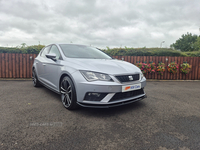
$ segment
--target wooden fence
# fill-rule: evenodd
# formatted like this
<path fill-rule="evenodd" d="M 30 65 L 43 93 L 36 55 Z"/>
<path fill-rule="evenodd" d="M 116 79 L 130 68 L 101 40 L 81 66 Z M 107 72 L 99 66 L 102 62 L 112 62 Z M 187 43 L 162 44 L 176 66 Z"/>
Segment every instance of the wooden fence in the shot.
<path fill-rule="evenodd" d="M 165 71 L 163 75 L 159 75 L 156 73 L 149 74 L 145 75 L 147 79 L 151 79 L 168 80 L 200 80 L 200 57 L 177 57 L 159 56 L 113 56 L 114 58 L 130 62 L 131 63 L 135 64 L 138 62 L 146 62 L 148 63 L 153 61 L 153 62 L 157 64 L 160 62 L 166 63 L 165 64 L 165 68 L 166 67 Z M 191 71 L 189 74 L 185 75 L 179 72 L 181 71 L 179 69 L 177 74 L 172 74 L 167 71 L 167 67 L 169 63 L 173 62 L 174 61 L 178 64 L 180 69 L 180 65 L 181 63 L 188 61 L 186 62 L 193 66 L 192 67 Z"/>
<path fill-rule="evenodd" d="M 200 80 L 200 57 L 181 57 L 153 56 L 113 56 L 114 58 L 130 62 L 131 63 L 136 64 L 136 62 L 146 62 L 148 63 L 153 61 L 154 63 L 158 64 L 158 62 L 163 61 L 161 62 L 165 63 L 165 68 L 170 62 L 174 61 L 180 65 L 180 64 L 187 61 L 192 67 L 191 72 L 187 75 L 182 74 L 179 69 L 178 74 L 170 74 L 166 69 L 163 75 L 163 76 L 157 74 L 155 73 L 145 75 L 147 79 L 151 79 L 170 80 Z M 0 53 L 0 78 L 31 78 L 32 74 L 32 70 L 31 69 L 34 59 L 37 55 L 35 54 L 18 54 Z"/>
<path fill-rule="evenodd" d="M 34 59 L 37 55 L 35 54 L 16 54 L 4 53 L 0 53 L 0 78 L 31 78 L 32 74 L 32 70 L 31 70 Z"/>

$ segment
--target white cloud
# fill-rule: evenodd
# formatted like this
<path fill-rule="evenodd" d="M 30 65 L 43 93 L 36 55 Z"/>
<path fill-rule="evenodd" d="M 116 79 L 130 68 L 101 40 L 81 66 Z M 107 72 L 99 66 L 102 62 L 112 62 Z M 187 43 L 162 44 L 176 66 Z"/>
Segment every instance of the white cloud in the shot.
<path fill-rule="evenodd" d="M 47 45 L 51 43 L 70 43 L 70 42 L 95 46 L 103 48 L 107 46 L 112 47 L 126 46 L 131 47 L 159 47 L 161 42 L 165 40 L 165 46 L 168 47 L 180 37 L 188 32 L 199 35 L 200 21 L 198 15 L 200 12 L 199 6 L 200 2 L 196 0 L 191 1 L 187 0 L 166 0 L 162 1 L 158 0 L 105 0 L 107 1 L 99 0 L 42 0 L 18 0 L 12 1 L 4 0 L 0 0 L 0 46 L 14 45 L 15 46 L 24 43 L 31 45 L 38 44 L 38 40 L 42 44 Z"/>

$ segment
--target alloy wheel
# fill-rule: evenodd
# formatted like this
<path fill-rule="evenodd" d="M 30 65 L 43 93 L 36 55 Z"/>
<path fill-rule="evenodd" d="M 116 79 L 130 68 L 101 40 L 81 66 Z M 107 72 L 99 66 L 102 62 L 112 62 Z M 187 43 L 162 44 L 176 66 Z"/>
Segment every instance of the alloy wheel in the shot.
<path fill-rule="evenodd" d="M 72 102 L 73 96 L 73 92 L 71 83 L 66 79 L 64 79 L 61 83 L 61 88 L 60 86 L 61 94 L 61 99 L 63 104 L 66 108 L 70 107 L 70 106 Z"/>

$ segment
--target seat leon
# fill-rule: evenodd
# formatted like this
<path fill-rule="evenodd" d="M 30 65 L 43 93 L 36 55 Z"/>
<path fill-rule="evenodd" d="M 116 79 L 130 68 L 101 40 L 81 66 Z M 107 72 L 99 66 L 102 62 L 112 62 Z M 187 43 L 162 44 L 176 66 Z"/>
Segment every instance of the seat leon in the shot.
<path fill-rule="evenodd" d="M 144 88 L 146 84 L 146 79 L 143 75 L 140 69 L 134 65 L 128 62 L 114 59 L 98 49 L 93 47 L 83 45 L 69 44 L 52 44 L 43 48 L 35 59 L 32 68 L 32 75 L 33 83 L 35 87 L 42 85 L 59 94 L 60 94 L 61 100 L 64 107 L 71 110 L 77 108 L 78 106 L 89 107 L 103 108 L 108 107 L 112 107 L 130 103 L 141 100 L 146 97 L 146 92 L 145 94 Z"/>

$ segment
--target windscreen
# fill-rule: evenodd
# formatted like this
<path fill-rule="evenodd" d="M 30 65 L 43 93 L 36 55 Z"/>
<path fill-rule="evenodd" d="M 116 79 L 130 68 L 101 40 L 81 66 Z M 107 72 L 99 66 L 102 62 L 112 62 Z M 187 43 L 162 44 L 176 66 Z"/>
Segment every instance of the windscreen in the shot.
<path fill-rule="evenodd" d="M 96 48 L 90 47 L 91 46 L 78 45 L 64 44 L 60 44 L 60 46 L 65 56 L 71 58 L 83 58 L 100 59 L 112 59 L 111 57 L 101 51 Z"/>

